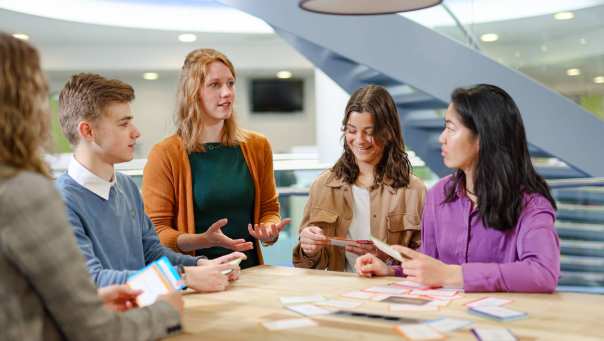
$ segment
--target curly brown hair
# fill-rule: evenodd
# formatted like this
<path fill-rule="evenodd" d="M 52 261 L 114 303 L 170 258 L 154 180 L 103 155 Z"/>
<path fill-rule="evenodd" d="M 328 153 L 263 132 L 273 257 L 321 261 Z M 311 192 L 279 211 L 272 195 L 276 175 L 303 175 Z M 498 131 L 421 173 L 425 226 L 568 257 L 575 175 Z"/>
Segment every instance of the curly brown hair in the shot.
<path fill-rule="evenodd" d="M 26 42 L 0 32 L 0 162 L 9 166 L 10 170 L 5 170 L 0 174 L 0 178 L 12 177 L 19 171 L 28 170 L 50 177 L 50 173 L 47 165 L 43 160 L 43 149 L 49 146 L 49 125 L 50 115 L 47 80 L 41 70 L 39 56 L 37 50 Z"/>
<path fill-rule="evenodd" d="M 373 136 L 379 144 L 384 146 L 382 157 L 376 166 L 373 188 L 383 184 L 387 184 L 394 188 L 406 187 L 410 183 L 411 164 L 406 153 L 400 125 L 399 116 L 394 100 L 386 89 L 377 85 L 368 85 L 357 90 L 353 93 L 347 104 L 342 124 L 344 152 L 331 170 L 337 177 L 350 184 L 354 184 L 359 174 L 359 169 L 354 155 L 348 146 L 345 139 L 345 131 L 351 112 L 369 112 L 373 117 L 374 124 L 373 131 Z"/>

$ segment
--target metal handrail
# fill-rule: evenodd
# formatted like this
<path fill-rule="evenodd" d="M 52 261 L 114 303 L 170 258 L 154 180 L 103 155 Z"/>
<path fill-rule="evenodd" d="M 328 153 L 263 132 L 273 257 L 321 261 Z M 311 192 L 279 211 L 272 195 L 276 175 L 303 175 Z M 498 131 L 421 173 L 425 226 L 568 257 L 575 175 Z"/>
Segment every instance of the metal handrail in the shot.
<path fill-rule="evenodd" d="M 594 177 L 592 178 L 579 178 L 563 179 L 547 180 L 548 185 L 552 189 L 570 188 L 579 187 L 593 187 L 604 186 L 604 177 Z"/>

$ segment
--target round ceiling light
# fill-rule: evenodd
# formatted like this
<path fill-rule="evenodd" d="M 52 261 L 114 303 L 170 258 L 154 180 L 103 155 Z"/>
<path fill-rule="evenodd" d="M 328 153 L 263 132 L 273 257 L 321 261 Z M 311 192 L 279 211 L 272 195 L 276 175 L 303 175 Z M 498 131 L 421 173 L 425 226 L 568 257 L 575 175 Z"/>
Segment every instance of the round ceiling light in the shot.
<path fill-rule="evenodd" d="M 299 5 L 302 9 L 313 12 L 325 14 L 346 15 L 369 15 L 390 14 L 418 10 L 438 5 L 443 1 L 441 0 L 408 0 L 404 1 L 398 0 L 300 0 Z"/>

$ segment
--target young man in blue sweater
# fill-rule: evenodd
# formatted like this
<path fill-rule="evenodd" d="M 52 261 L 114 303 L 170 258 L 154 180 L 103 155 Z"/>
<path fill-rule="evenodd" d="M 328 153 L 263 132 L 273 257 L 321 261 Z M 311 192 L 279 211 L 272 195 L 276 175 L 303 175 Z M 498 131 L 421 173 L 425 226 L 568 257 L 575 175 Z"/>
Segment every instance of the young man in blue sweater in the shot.
<path fill-rule="evenodd" d="M 60 94 L 60 120 L 63 131 L 74 148 L 74 154 L 67 172 L 57 179 L 58 187 L 65 201 L 69 220 L 94 282 L 100 287 L 127 282 L 128 277 L 151 262 L 165 255 L 173 264 L 178 265 L 188 287 L 201 292 L 222 291 L 227 287 L 229 280 L 237 279 L 240 267 L 227 263 L 232 260 L 245 257 L 243 253 L 235 252 L 212 261 L 174 252 L 160 243 L 154 227 L 145 212 L 138 188 L 129 177 L 115 171 L 114 164 L 133 160 L 135 142 L 141 135 L 134 125 L 130 102 L 135 98 L 132 86 L 117 80 L 110 80 L 95 74 L 78 74 L 71 77 Z M 207 238 L 223 244 L 233 243 L 217 227 L 209 230 Z M 228 276 L 222 273 L 229 269 L 233 270 Z"/>

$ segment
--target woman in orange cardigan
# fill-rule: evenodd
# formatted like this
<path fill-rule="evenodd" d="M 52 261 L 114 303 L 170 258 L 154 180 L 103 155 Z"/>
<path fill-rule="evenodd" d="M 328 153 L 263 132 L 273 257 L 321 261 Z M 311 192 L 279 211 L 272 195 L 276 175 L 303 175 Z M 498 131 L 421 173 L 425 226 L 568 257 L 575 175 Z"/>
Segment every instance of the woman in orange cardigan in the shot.
<path fill-rule="evenodd" d="M 178 92 L 178 108 L 176 114 L 177 132 L 154 146 L 150 153 L 144 170 L 143 185 L 143 197 L 146 211 L 155 225 L 162 243 L 178 251 L 206 256 L 211 259 L 229 253 L 228 249 L 245 252 L 248 258 L 240 266 L 244 268 L 264 263 L 258 241 L 269 245 L 277 241 L 280 231 L 289 223 L 289 219 L 280 220 L 278 196 L 274 179 L 271 146 L 263 135 L 237 127 L 233 108 L 235 100 L 235 70 L 231 62 L 224 54 L 212 49 L 197 49 L 188 54 L 183 65 Z"/>

